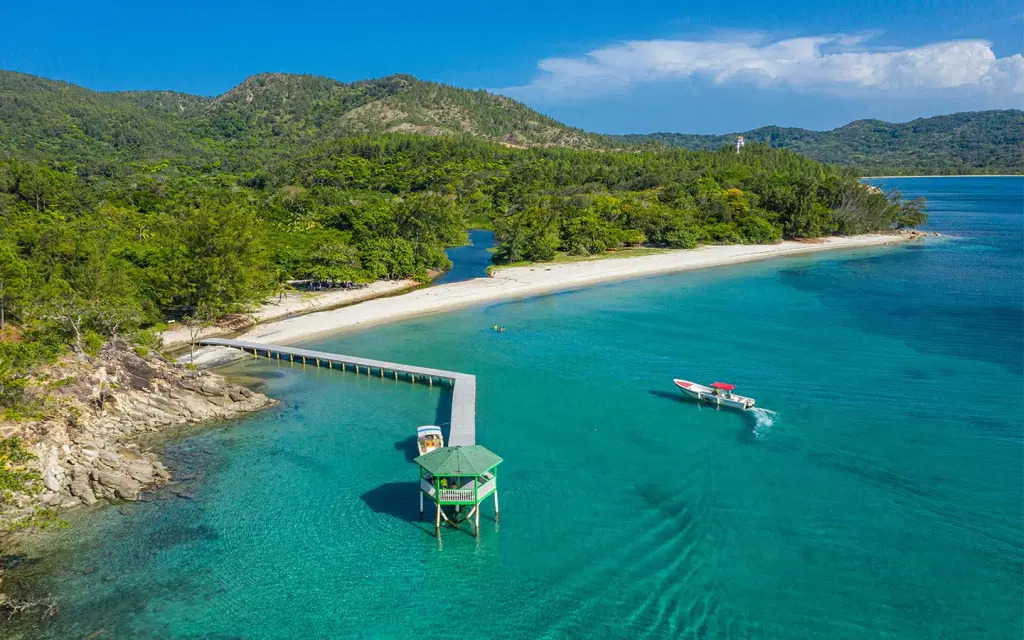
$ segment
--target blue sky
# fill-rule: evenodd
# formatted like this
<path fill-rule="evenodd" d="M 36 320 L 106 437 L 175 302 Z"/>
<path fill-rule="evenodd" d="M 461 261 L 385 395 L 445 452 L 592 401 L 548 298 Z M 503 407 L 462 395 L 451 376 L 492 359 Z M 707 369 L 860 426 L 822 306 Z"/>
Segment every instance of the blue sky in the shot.
<path fill-rule="evenodd" d="M 33 2 L 0 0 L 0 67 L 64 80 L 99 90 L 171 89 L 208 95 L 220 94 L 255 72 L 274 71 L 320 74 L 347 81 L 402 72 L 459 86 L 499 90 L 571 125 L 609 133 L 664 131 L 732 132 L 769 124 L 823 129 L 866 117 L 899 120 L 963 110 L 1024 106 L 1024 2 L 1015 1 L 811 2 L 630 2 L 597 0 L 574 3 L 518 1 L 410 2 L 192 2 L 159 3 Z"/>

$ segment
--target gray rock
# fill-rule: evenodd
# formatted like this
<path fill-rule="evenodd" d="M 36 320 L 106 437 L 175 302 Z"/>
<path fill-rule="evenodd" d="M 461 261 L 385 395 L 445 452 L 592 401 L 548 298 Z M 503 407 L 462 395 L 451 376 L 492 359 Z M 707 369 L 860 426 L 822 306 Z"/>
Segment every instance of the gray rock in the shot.
<path fill-rule="evenodd" d="M 128 465 L 128 474 L 135 480 L 144 484 L 149 484 L 155 481 L 154 470 L 151 464 L 143 462 L 136 462 Z"/>
<path fill-rule="evenodd" d="M 59 453 L 57 447 L 51 447 L 42 460 L 43 472 L 43 482 L 46 488 L 51 491 L 56 492 L 60 491 L 64 483 L 64 468 L 60 465 Z"/>
<path fill-rule="evenodd" d="M 88 484 L 87 484 L 82 492 L 78 497 L 80 498 L 81 502 L 88 506 L 95 504 L 98 500 L 91 488 Z"/>
<path fill-rule="evenodd" d="M 118 455 L 114 453 L 109 451 L 104 450 L 99 453 L 100 461 L 111 465 L 120 465 L 121 459 Z"/>
<path fill-rule="evenodd" d="M 199 388 L 200 392 L 208 396 L 218 396 L 223 394 L 225 390 L 224 385 L 210 380 L 202 382 Z"/>
<path fill-rule="evenodd" d="M 101 471 L 99 474 L 98 482 L 106 487 L 117 490 L 124 489 L 134 489 L 136 492 L 139 488 L 138 483 L 129 476 L 123 473 Z"/>
<path fill-rule="evenodd" d="M 96 500 L 95 496 L 90 484 L 89 479 L 90 474 L 88 469 L 81 465 L 73 466 L 71 471 L 72 479 L 69 488 L 71 495 L 78 497 L 86 504 L 93 504 Z"/>
<path fill-rule="evenodd" d="M 129 501 L 136 501 L 139 497 L 139 489 L 131 487 L 120 487 L 115 490 L 115 496 L 118 498 Z"/>

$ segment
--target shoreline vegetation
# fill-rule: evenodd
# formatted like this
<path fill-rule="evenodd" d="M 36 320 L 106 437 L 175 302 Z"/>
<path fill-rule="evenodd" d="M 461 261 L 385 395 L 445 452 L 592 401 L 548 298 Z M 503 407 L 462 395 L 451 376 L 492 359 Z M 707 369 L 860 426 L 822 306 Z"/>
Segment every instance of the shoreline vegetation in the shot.
<path fill-rule="evenodd" d="M 518 266 L 494 266 L 489 277 L 431 287 L 385 298 L 374 299 L 337 309 L 320 311 L 256 326 L 238 336 L 242 340 L 280 344 L 292 344 L 318 336 L 352 330 L 509 299 L 525 298 L 612 282 L 829 251 L 858 249 L 900 244 L 923 237 L 918 233 L 874 234 L 818 239 L 814 241 L 786 241 L 770 245 L 720 245 L 681 250 L 665 250 L 643 255 L 609 255 L 607 259 L 575 260 L 565 262 L 535 263 Z M 204 347 L 181 359 L 203 368 L 220 366 L 244 357 L 238 350 L 221 347 Z"/>

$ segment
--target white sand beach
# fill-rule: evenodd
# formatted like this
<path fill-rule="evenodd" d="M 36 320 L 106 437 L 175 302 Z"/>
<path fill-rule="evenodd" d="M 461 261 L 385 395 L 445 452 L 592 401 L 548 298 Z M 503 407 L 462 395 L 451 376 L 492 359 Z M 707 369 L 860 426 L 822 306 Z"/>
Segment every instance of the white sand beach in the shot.
<path fill-rule="evenodd" d="M 737 245 L 707 246 L 689 250 L 675 250 L 651 255 L 560 263 L 551 263 L 496 269 L 489 277 L 419 289 L 405 294 L 374 299 L 340 308 L 298 316 L 259 325 L 241 335 L 238 339 L 273 344 L 292 344 L 318 335 L 359 328 L 496 301 L 580 288 L 595 284 L 809 253 L 880 246 L 907 242 L 907 236 L 873 234 L 848 237 L 835 237 L 813 242 L 786 241 L 773 245 Z M 203 367 L 218 366 L 242 356 L 240 351 L 220 347 L 209 347 L 196 350 L 195 364 Z"/>
<path fill-rule="evenodd" d="M 296 292 L 287 294 L 279 301 L 268 302 L 250 314 L 244 314 L 246 320 L 245 326 L 263 324 L 312 312 L 332 309 L 399 292 L 419 285 L 415 280 L 398 280 L 396 281 L 378 281 L 358 289 L 345 289 L 319 293 Z M 162 334 L 165 348 L 172 350 L 186 346 L 191 339 L 189 329 L 185 324 L 175 323 Z M 230 327 L 212 326 L 203 329 L 199 334 L 200 338 L 226 335 L 238 331 Z"/>

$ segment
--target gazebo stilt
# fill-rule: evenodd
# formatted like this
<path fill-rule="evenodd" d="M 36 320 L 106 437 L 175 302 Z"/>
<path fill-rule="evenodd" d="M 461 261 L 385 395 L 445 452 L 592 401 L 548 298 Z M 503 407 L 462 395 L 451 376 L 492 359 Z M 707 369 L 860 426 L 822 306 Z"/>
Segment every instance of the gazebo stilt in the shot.
<path fill-rule="evenodd" d="M 424 512 L 424 500 L 422 490 L 419 495 L 419 508 L 420 518 L 421 520 Z"/>
<path fill-rule="evenodd" d="M 493 495 L 494 495 L 495 518 L 495 522 L 499 522 L 500 516 L 499 509 L 498 494 L 497 490 L 495 490 Z"/>

